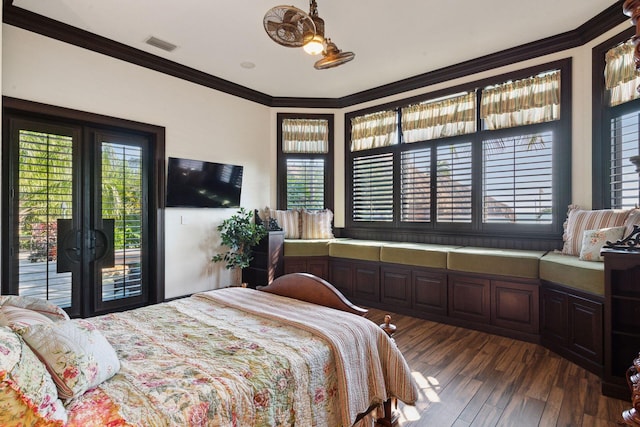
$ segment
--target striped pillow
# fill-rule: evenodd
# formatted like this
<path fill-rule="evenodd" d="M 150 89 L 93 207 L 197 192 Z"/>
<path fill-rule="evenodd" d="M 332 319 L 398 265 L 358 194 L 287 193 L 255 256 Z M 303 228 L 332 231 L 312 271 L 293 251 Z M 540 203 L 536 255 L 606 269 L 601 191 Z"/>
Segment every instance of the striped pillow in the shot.
<path fill-rule="evenodd" d="M 69 320 L 69 316 L 62 308 L 47 300 L 35 297 L 12 295 L 0 295 L 0 306 L 4 307 L 7 306 L 11 306 L 23 308 L 38 312 L 43 315 L 54 321 Z"/>
<path fill-rule="evenodd" d="M 302 210 L 301 219 L 302 228 L 301 237 L 303 239 L 329 239 L 334 237 L 332 230 L 332 224 L 333 214 L 331 210 L 325 209 L 324 210 L 312 211 Z"/>
<path fill-rule="evenodd" d="M 272 209 L 268 212 L 271 218 L 275 218 L 279 225 L 283 230 L 285 234 L 286 239 L 300 239 L 300 214 L 297 209 L 285 210 L 276 210 Z"/>
<path fill-rule="evenodd" d="M 19 307 L 4 305 L 6 306 L 0 306 L 0 326 L 7 326 L 14 330 L 33 325 L 43 323 L 54 323 L 51 319 L 36 311 Z"/>
<path fill-rule="evenodd" d="M 565 232 L 563 236 L 564 244 L 562 253 L 568 255 L 579 256 L 581 251 L 584 232 L 588 230 L 595 230 L 613 227 L 623 226 L 631 210 L 583 210 L 576 208 L 569 211 Z"/>

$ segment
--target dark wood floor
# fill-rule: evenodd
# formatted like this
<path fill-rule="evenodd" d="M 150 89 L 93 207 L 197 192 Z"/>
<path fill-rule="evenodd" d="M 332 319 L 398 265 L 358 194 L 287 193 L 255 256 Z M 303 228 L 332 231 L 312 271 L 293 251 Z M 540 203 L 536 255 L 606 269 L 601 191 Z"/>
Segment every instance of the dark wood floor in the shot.
<path fill-rule="evenodd" d="M 582 426 L 587 427 L 616 426 L 622 410 L 630 407 L 630 403 L 601 395 L 599 378 L 539 345 L 400 315 L 392 314 L 393 322 L 399 329 L 394 337 L 413 371 L 420 389 L 420 397 L 415 407 L 400 405 L 401 414 L 400 425 L 404 427 L 427 426 L 441 427 L 454 426 L 512 426 L 516 427 L 537 426 Z M 367 317 L 377 323 L 382 323 L 385 312 L 372 309 Z"/>

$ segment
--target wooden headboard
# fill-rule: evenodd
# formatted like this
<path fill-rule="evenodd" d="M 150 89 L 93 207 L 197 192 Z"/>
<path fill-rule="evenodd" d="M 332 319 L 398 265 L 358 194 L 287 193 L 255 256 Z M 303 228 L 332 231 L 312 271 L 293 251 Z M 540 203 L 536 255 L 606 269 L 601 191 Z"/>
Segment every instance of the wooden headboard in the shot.
<path fill-rule="evenodd" d="M 259 288 L 259 290 L 304 301 L 317 304 L 336 309 L 363 316 L 369 311 L 353 304 L 332 285 L 328 282 L 318 277 L 308 273 L 292 273 L 276 278 L 270 285 Z"/>

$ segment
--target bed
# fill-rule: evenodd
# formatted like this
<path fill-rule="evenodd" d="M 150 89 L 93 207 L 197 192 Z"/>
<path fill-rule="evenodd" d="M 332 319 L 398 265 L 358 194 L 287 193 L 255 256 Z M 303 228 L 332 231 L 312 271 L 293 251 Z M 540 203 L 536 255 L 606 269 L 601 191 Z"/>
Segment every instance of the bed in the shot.
<path fill-rule="evenodd" d="M 169 302 L 88 319 L 69 320 L 64 311 L 43 301 L 0 295 L 0 325 L 6 310 L 24 312 L 5 314 L 0 330 L 0 425 L 132 426 L 348 426 L 369 423 L 386 407 L 386 414 L 377 421 L 382 425 L 391 425 L 390 402 L 396 399 L 413 405 L 417 398 L 417 388 L 406 362 L 393 341 L 376 325 L 364 317 L 366 311 L 352 304 L 326 281 L 307 274 L 284 275 L 263 289 L 228 288 L 205 292 Z"/>

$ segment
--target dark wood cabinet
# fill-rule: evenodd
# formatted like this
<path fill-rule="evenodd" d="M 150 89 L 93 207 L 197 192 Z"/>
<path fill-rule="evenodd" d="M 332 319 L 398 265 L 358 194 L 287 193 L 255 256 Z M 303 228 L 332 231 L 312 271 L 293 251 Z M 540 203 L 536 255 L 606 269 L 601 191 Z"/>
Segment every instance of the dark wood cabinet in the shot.
<path fill-rule="evenodd" d="M 284 257 L 284 274 L 300 272 L 309 273 L 326 280 L 329 281 L 329 264 L 328 257 Z"/>
<path fill-rule="evenodd" d="M 449 285 L 448 283 L 449 302 L 448 307 L 450 316 L 483 324 L 489 324 L 490 320 L 490 280 L 483 278 L 467 276 L 449 275 Z"/>
<path fill-rule="evenodd" d="M 351 297 L 355 303 L 379 303 L 380 299 L 380 268 L 377 262 L 373 262 L 350 260 L 334 260 L 332 259 L 329 264 L 330 272 L 330 282 L 347 297 Z"/>
<path fill-rule="evenodd" d="M 591 295 L 584 295 L 566 288 L 556 288 L 546 284 L 541 288 L 540 301 L 540 327 L 541 343 L 570 360 L 598 375 L 602 375 L 604 361 L 603 354 L 603 321 L 604 303 Z"/>
<path fill-rule="evenodd" d="M 283 250 L 284 250 L 284 231 L 270 231 L 259 243 L 253 250 L 253 258 L 249 267 L 243 269 L 242 274 L 242 281 L 252 287 L 269 285 L 274 279 L 284 274 Z"/>
<path fill-rule="evenodd" d="M 381 300 L 384 306 L 393 307 L 400 307 L 409 308 L 411 305 L 411 289 L 412 271 L 408 268 L 389 266 L 381 266 L 380 276 L 381 282 Z"/>
<path fill-rule="evenodd" d="M 519 283 L 496 280 L 491 280 L 491 324 L 513 330 L 536 334 L 539 334 L 539 286 L 525 283 Z"/>
<path fill-rule="evenodd" d="M 447 275 L 444 273 L 429 271 L 421 269 L 415 269 L 412 273 L 412 308 L 421 312 L 445 316 L 447 315 L 448 290 L 447 279 Z"/>
<path fill-rule="evenodd" d="M 541 303 L 541 334 L 543 341 L 549 344 L 554 344 L 559 346 L 566 347 L 568 342 L 568 294 L 562 291 L 548 288 L 542 288 L 540 297 Z"/>
<path fill-rule="evenodd" d="M 605 266 L 605 332 L 604 349 L 605 369 L 602 390 L 604 394 L 629 400 L 630 394 L 625 375 L 630 361 L 637 357 L 640 346 L 640 253 L 623 251 L 603 251 Z"/>

